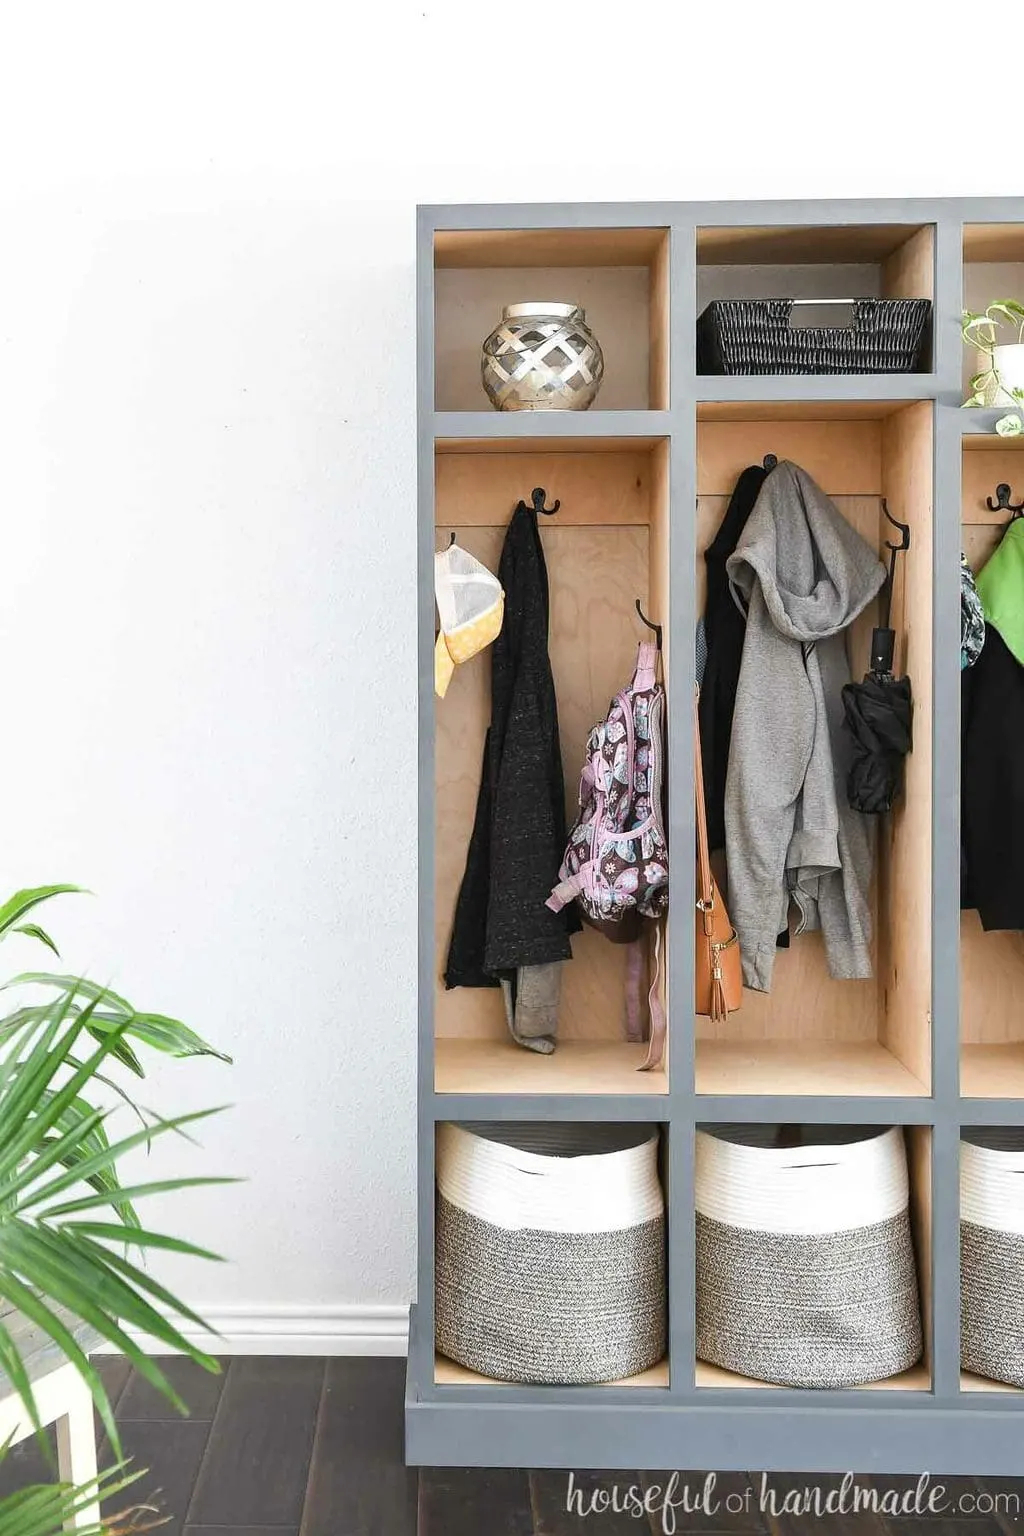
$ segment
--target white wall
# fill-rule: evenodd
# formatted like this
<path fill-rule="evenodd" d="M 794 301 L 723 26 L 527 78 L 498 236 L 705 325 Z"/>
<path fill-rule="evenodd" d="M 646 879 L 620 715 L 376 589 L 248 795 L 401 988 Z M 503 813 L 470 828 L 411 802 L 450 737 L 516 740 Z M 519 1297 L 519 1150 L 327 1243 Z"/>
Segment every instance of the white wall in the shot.
<path fill-rule="evenodd" d="M 343 1332 L 357 1303 L 378 1333 L 413 1291 L 414 666 L 413 229 L 415 201 L 998 193 L 1009 188 L 1003 155 L 980 152 L 959 111 L 958 46 L 936 34 L 938 7 L 871 3 L 836 20 L 818 4 L 734 4 L 693 24 L 689 5 L 551 3 L 541 26 L 475 0 L 378 0 L 374 6 L 183 1 L 167 7 L 94 0 L 5 10 L 0 203 L 0 616 L 3 716 L 2 885 L 75 878 L 99 893 L 56 919 L 70 965 L 114 981 L 142 1003 L 179 1013 L 236 1055 L 234 1070 L 194 1063 L 160 1069 L 147 1096 L 166 1110 L 228 1099 L 237 1107 L 205 1132 L 203 1156 L 176 1147 L 165 1165 L 245 1174 L 240 1190 L 199 1194 L 159 1214 L 231 1257 L 224 1269 L 169 1268 L 193 1299 L 242 1332 Z"/>

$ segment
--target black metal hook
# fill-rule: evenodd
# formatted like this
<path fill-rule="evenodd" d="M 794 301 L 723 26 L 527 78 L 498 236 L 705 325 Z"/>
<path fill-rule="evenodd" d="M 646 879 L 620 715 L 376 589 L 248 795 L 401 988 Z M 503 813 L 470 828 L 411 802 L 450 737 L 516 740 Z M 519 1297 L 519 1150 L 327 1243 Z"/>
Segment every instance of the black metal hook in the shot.
<path fill-rule="evenodd" d="M 557 512 L 560 506 L 560 500 L 556 498 L 553 505 L 549 507 L 545 506 L 547 495 L 546 490 L 541 487 L 535 487 L 531 494 L 533 508 L 536 513 L 546 515 L 552 515 Z"/>
<path fill-rule="evenodd" d="M 778 458 L 773 452 L 765 454 L 762 462 L 764 471 L 768 472 L 774 470 L 778 465 Z"/>
<path fill-rule="evenodd" d="M 449 543 L 447 547 L 449 549 L 455 545 L 456 541 L 456 534 L 453 530 L 450 534 Z"/>
<path fill-rule="evenodd" d="M 1024 502 L 1017 504 L 1012 503 L 1010 499 L 1011 491 L 1010 485 L 1006 483 L 999 483 L 996 488 L 996 499 L 994 503 L 990 495 L 986 499 L 986 503 L 989 510 L 993 512 L 1000 511 L 1009 511 L 1016 515 L 1024 510 Z"/>
<path fill-rule="evenodd" d="M 657 650 L 662 651 L 662 636 L 663 630 L 661 625 L 653 623 L 645 616 L 642 609 L 640 600 L 638 597 L 635 602 L 636 611 L 642 623 L 655 634 Z"/>
<path fill-rule="evenodd" d="M 900 522 L 891 515 L 885 497 L 880 497 L 881 509 L 888 523 L 900 531 L 901 539 L 899 545 L 885 539 L 884 545 L 890 552 L 887 576 L 881 592 L 881 624 L 873 629 L 871 644 L 871 670 L 878 675 L 889 675 L 892 669 L 896 635 L 890 626 L 897 556 L 911 548 L 911 531 L 909 525 Z"/>
<path fill-rule="evenodd" d="M 911 546 L 911 531 L 909 526 L 896 520 L 889 511 L 886 498 L 881 497 L 881 507 L 886 520 L 901 532 L 901 542 L 897 546 L 887 539 L 884 546 L 892 551 L 893 555 L 909 550 Z M 890 564 L 890 575 L 895 564 L 894 559 Z"/>

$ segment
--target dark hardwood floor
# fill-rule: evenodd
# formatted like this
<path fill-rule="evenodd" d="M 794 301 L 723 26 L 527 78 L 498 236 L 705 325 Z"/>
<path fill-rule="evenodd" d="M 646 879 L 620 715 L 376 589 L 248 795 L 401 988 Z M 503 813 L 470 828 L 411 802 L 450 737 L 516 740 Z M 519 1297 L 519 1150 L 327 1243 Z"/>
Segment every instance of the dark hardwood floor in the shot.
<path fill-rule="evenodd" d="M 193 1413 L 181 1420 L 146 1382 L 115 1357 L 99 1361 L 115 1407 L 127 1455 L 147 1471 L 130 1500 L 160 1506 L 167 1536 L 628 1536 L 742 1536 L 798 1536 L 818 1531 L 842 1536 L 1024 1536 L 1024 1480 L 949 1479 L 936 1513 L 918 1518 L 871 1512 L 817 1513 L 803 1503 L 805 1485 L 827 1494 L 841 1479 L 790 1474 L 768 1479 L 774 1508 L 754 1473 L 719 1476 L 700 1507 L 694 1507 L 705 1484 L 705 1473 L 601 1473 L 506 1470 L 406 1470 L 401 1456 L 405 1362 L 398 1359 L 235 1358 L 215 1378 L 178 1359 L 163 1362 Z M 0 1494 L 48 1477 L 42 1452 L 31 1440 L 10 1450 L 0 1466 Z M 882 1499 L 914 1486 L 916 1478 L 861 1478 L 856 1485 Z M 100 1438 L 100 1465 L 110 1464 L 110 1448 Z"/>

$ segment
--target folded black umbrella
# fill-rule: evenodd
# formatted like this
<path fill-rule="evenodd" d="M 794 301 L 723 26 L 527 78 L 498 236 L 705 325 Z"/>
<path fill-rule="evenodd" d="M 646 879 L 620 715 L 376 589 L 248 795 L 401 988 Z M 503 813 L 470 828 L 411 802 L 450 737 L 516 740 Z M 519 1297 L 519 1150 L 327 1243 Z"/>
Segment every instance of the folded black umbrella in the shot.
<path fill-rule="evenodd" d="M 889 811 L 902 786 L 904 760 L 912 745 L 912 700 L 910 679 L 870 672 L 861 683 L 849 683 L 842 689 L 846 727 L 853 737 L 853 752 L 847 780 L 848 801 L 851 807 L 864 813 L 877 814 Z"/>
<path fill-rule="evenodd" d="M 889 811 L 903 784 L 904 759 L 912 746 L 912 697 L 909 677 L 895 678 L 892 671 L 896 632 L 888 627 L 897 554 L 910 547 L 910 528 L 893 519 L 883 498 L 882 509 L 888 521 L 901 530 L 901 545 L 885 542 L 890 552 L 889 574 L 884 590 L 883 626 L 873 629 L 871 648 L 871 670 L 860 683 L 846 683 L 842 691 L 846 729 L 852 737 L 851 761 L 847 778 L 848 801 L 852 808 L 866 814 L 880 814 Z"/>

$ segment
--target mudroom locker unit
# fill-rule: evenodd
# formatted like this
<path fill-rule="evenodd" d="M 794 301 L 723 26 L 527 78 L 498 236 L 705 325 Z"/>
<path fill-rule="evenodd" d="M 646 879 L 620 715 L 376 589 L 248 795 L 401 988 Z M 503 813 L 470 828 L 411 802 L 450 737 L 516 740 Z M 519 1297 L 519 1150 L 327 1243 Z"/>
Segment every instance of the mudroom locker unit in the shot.
<path fill-rule="evenodd" d="M 996 435 L 1000 409 L 965 409 L 962 307 L 981 309 L 1024 276 L 1024 200 L 969 200 L 421 207 L 418 225 L 419 720 L 418 1297 L 412 1310 L 406 1408 L 406 1456 L 411 1464 L 646 1469 L 683 1468 L 1015 1474 L 1024 1444 L 1024 1392 L 961 1372 L 958 1152 L 963 1127 L 1024 1125 L 1024 938 L 985 932 L 960 906 L 960 552 L 984 559 L 1010 516 L 984 503 L 998 481 L 1024 492 L 1024 439 Z M 778 951 L 771 993 L 748 992 L 725 1024 L 694 1016 L 693 658 L 707 547 L 740 471 L 769 455 L 802 465 L 884 560 L 892 515 L 911 530 L 892 591 L 897 673 L 914 681 L 913 745 L 898 803 L 880 822 L 871 898 L 874 921 L 873 980 L 833 981 L 814 933 Z M 445 955 L 474 813 L 489 706 L 487 653 L 458 668 L 446 698 L 434 698 L 434 556 L 452 537 L 494 571 L 512 509 L 537 486 L 560 506 L 540 527 L 550 583 L 549 650 L 556 687 L 570 819 L 586 734 L 629 675 L 643 629 L 634 604 L 662 628 L 668 728 L 668 837 L 672 870 L 664 972 L 669 1048 L 656 1071 L 638 1072 L 645 1048 L 623 1039 L 624 951 L 588 928 L 572 938 L 554 1055 L 527 1052 L 509 1039 L 499 990 L 443 987 Z M 668 1343 L 664 1360 L 635 1378 L 601 1386 L 522 1386 L 486 1379 L 436 1353 L 434 1328 L 435 1158 L 438 1125 L 507 1122 L 649 1123 L 660 1127 L 667 1227 Z M 775 1388 L 695 1359 L 694 1139 L 699 1126 L 780 1124 L 902 1126 L 906 1137 L 925 1350 L 918 1366 L 866 1389 Z M 879 296 L 933 301 L 921 371 L 886 374 L 710 375 L 697 371 L 696 318 L 711 299 L 799 294 L 807 299 Z M 591 409 L 497 411 L 480 386 L 480 346 L 510 301 L 561 298 L 581 304 L 605 351 L 605 381 Z M 866 671 L 874 606 L 852 630 L 853 677 Z"/>

